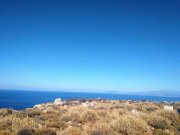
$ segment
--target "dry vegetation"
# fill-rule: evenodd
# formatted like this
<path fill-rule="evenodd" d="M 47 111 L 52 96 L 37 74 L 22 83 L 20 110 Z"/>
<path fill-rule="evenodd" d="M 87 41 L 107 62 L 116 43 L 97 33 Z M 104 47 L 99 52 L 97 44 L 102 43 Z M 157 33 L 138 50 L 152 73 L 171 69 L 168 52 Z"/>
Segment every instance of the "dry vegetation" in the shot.
<path fill-rule="evenodd" d="M 172 104 L 176 108 L 172 111 L 164 110 L 163 107 L 164 104 L 160 103 L 129 101 L 96 100 L 92 100 L 88 102 L 93 104 L 93 106 L 83 106 L 81 101 L 76 103 L 73 101 L 66 102 L 66 104 L 59 105 L 49 104 L 47 105 L 45 104 L 39 107 L 18 111 L 7 109 L 0 109 L 0 135 L 180 135 L 180 116 L 177 111 L 180 103 Z"/>

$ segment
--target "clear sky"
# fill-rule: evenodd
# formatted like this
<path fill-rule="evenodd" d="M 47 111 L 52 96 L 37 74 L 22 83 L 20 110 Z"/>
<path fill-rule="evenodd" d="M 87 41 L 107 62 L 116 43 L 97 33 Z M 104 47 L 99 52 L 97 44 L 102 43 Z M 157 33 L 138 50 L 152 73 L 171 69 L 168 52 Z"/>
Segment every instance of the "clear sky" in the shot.
<path fill-rule="evenodd" d="M 169 89 L 174 90 L 180 90 L 180 1 L 178 0 L 92 0 L 10 0 L 0 0 L 0 89 L 10 89 L 71 90 L 104 92 L 109 91 L 138 91 L 161 90 Z"/>

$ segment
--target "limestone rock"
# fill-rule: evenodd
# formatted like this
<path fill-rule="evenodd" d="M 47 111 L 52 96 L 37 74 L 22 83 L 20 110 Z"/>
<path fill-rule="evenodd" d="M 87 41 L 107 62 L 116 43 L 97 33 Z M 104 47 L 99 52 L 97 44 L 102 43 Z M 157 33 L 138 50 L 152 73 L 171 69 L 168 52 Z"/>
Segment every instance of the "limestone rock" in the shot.
<path fill-rule="evenodd" d="M 57 105 L 62 105 L 62 102 L 60 98 L 56 98 L 58 99 L 55 99 L 54 104 Z"/>

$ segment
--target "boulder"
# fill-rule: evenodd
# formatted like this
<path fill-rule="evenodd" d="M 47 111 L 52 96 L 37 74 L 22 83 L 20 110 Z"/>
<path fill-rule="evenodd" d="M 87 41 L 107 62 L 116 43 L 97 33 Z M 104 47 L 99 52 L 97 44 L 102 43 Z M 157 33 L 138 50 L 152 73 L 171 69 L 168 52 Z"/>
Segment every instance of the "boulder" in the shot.
<path fill-rule="evenodd" d="M 38 104 L 33 107 L 34 108 L 41 108 L 43 106 L 40 104 Z"/>
<path fill-rule="evenodd" d="M 91 102 L 87 102 L 80 104 L 84 107 L 93 108 L 95 107 L 95 104 Z"/>
<path fill-rule="evenodd" d="M 62 105 L 62 102 L 60 98 L 56 98 L 58 99 L 55 99 L 54 104 L 57 105 Z"/>
<path fill-rule="evenodd" d="M 164 110 L 173 111 L 173 106 L 164 106 Z"/>
<path fill-rule="evenodd" d="M 131 112 L 132 114 L 137 115 L 140 113 L 135 109 L 132 109 Z"/>
<path fill-rule="evenodd" d="M 88 107 L 88 103 L 82 103 L 81 105 L 84 107 Z"/>
<path fill-rule="evenodd" d="M 92 108 L 96 107 L 95 106 L 95 104 L 91 102 L 90 104 L 89 102 L 89 107 Z"/>

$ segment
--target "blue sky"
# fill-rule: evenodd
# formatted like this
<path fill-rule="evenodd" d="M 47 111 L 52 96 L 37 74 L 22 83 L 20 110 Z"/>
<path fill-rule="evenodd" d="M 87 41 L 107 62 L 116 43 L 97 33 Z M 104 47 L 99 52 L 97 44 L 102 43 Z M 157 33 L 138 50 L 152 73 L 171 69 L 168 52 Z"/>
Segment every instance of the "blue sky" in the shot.
<path fill-rule="evenodd" d="M 55 90 L 70 90 L 95 92 L 118 91 L 133 92 L 138 91 L 161 90 L 180 90 L 180 10 L 180 4 L 179 0 L 117 0 L 66 0 L 62 1 L 54 0 L 24 0 L 18 1 L 2 0 L 0 3 L 0 89 L 7 89 Z"/>

